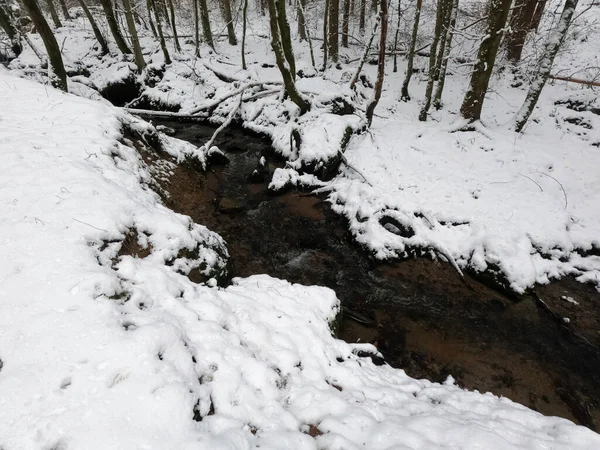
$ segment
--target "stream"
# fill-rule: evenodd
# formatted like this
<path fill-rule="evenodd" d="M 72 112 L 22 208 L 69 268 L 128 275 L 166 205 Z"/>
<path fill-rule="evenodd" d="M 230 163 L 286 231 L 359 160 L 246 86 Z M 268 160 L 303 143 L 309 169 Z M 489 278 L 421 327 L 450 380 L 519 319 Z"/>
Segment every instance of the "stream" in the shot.
<path fill-rule="evenodd" d="M 271 172 L 284 164 L 272 152 L 268 141 L 235 128 L 224 131 L 215 143 L 229 158 L 229 164 L 212 164 L 205 174 L 186 164 L 178 165 L 168 179 L 157 181 L 168 194 L 166 205 L 223 236 L 228 245 L 232 275 L 243 277 L 261 273 L 308 285 L 322 285 L 334 289 L 345 310 L 337 336 L 349 342 L 369 342 L 375 344 L 389 365 L 403 369 L 412 377 L 442 382 L 450 375 L 464 388 L 502 395 L 547 415 L 561 416 L 598 431 L 600 423 L 600 296 L 594 287 L 566 279 L 537 287 L 528 295 L 508 296 L 469 275 L 465 283 L 450 264 L 423 258 L 397 262 L 376 261 L 353 241 L 344 218 L 331 211 L 325 197 L 295 190 L 275 195 L 267 190 Z M 175 129 L 175 137 L 200 145 L 212 135 L 214 128 L 204 125 L 161 121 L 156 123 Z M 262 155 L 267 159 L 267 173 L 251 176 Z M 147 162 L 155 165 L 170 157 L 162 154 L 150 156 L 142 153 Z"/>

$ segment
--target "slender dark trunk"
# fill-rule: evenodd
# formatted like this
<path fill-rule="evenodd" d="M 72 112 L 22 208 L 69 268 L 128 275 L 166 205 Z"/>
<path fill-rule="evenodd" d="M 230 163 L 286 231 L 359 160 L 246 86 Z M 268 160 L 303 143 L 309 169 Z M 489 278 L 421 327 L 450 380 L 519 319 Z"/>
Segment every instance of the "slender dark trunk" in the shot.
<path fill-rule="evenodd" d="M 222 9 L 223 17 L 227 25 L 228 36 L 228 40 L 230 45 L 237 45 L 237 39 L 235 33 L 230 0 L 221 0 Z"/>
<path fill-rule="evenodd" d="M 47 0 L 47 4 L 53 23 L 56 29 L 57 28 L 62 27 L 62 24 L 60 20 L 54 4 L 53 0 Z"/>
<path fill-rule="evenodd" d="M 348 43 L 349 25 L 350 11 L 350 0 L 344 0 L 343 7 L 344 7 L 343 11 L 342 28 L 342 41 L 341 43 L 342 47 L 348 48 L 349 44 Z"/>
<path fill-rule="evenodd" d="M 331 60 L 335 63 L 337 63 L 339 58 L 339 0 L 329 0 L 329 8 L 328 31 L 328 40 L 329 56 Z"/>
<path fill-rule="evenodd" d="M 439 42 L 439 50 L 437 52 L 434 76 L 434 81 L 439 81 L 440 72 L 445 52 L 449 30 L 450 23 L 452 15 L 453 4 L 453 0 L 440 0 L 443 10 L 442 12 L 443 16 L 442 27 Z"/>
<path fill-rule="evenodd" d="M 323 70 L 327 69 L 328 57 L 328 38 L 329 18 L 330 0 L 325 0 L 325 7 L 323 25 Z"/>
<path fill-rule="evenodd" d="M 364 33 L 365 29 L 366 15 L 366 0 L 360 0 L 360 4 L 359 25 L 359 31 L 361 34 Z"/>
<path fill-rule="evenodd" d="M 168 0 L 168 6 L 170 14 L 170 18 L 171 26 L 173 34 L 175 48 L 176 52 L 181 52 L 181 48 L 178 37 L 176 23 L 176 18 L 174 9 L 173 2 L 172 0 Z"/>
<path fill-rule="evenodd" d="M 397 26 L 394 41 L 394 49 L 393 72 L 396 73 L 398 69 L 397 66 L 397 47 L 399 32 L 401 17 L 401 0 L 398 0 L 397 21 Z"/>
<path fill-rule="evenodd" d="M 372 0 L 371 5 L 371 11 L 374 13 L 376 13 L 378 8 L 378 0 Z"/>
<path fill-rule="evenodd" d="M 297 5 L 298 27 L 299 41 L 306 40 L 306 26 L 304 12 L 304 8 L 306 0 L 297 0 Z"/>
<path fill-rule="evenodd" d="M 134 55 L 135 62 L 139 73 L 144 69 L 146 65 L 141 48 L 134 19 L 130 0 L 122 0 L 123 2 L 124 9 L 126 21 L 131 37 L 132 47 L 133 47 Z"/>
<path fill-rule="evenodd" d="M 510 22 L 510 26 L 511 32 L 507 34 L 505 39 L 506 51 L 506 56 L 509 61 L 513 63 L 518 63 L 521 59 L 524 44 L 528 33 L 531 29 L 531 24 L 533 20 L 536 7 L 538 0 L 515 0 L 521 4 L 513 10 Z"/>
<path fill-rule="evenodd" d="M 376 34 L 378 28 L 380 24 L 381 17 L 378 16 L 373 28 L 370 38 L 365 47 L 363 54 L 356 71 L 349 85 L 350 89 L 354 89 L 357 82 L 361 73 L 363 67 L 368 57 L 369 52 Z"/>
<path fill-rule="evenodd" d="M 195 54 L 198 58 L 200 55 L 199 47 L 200 45 L 200 31 L 199 33 L 200 26 L 199 15 L 198 0 L 192 0 L 193 4 L 194 20 L 194 34 L 195 50 Z M 242 51 L 242 60 L 244 63 L 244 57 Z"/>
<path fill-rule="evenodd" d="M 68 10 L 65 0 L 58 0 L 60 5 L 63 16 L 65 20 L 71 20 L 71 17 Z"/>
<path fill-rule="evenodd" d="M 379 48 L 377 79 L 375 85 L 373 96 L 366 108 L 366 116 L 369 126 L 371 126 L 375 109 L 381 97 L 385 72 L 385 59 L 387 34 L 388 14 L 387 0 L 381 0 L 380 5 L 379 14 L 381 25 Z"/>
<path fill-rule="evenodd" d="M 122 54 L 130 54 L 132 53 L 124 39 L 122 35 L 115 17 L 112 5 L 110 0 L 99 0 L 103 8 L 109 27 L 117 45 Z"/>
<path fill-rule="evenodd" d="M 279 27 L 283 19 L 278 17 L 278 12 L 282 10 L 285 11 L 285 0 L 268 0 L 272 48 L 275 54 L 277 64 L 282 76 L 285 89 L 290 98 L 299 108 L 302 114 L 306 112 L 310 109 L 310 104 L 298 91 L 295 84 L 293 75 L 289 68 L 289 66 L 286 62 L 286 57 L 284 53 Z M 283 2 L 283 8 L 276 3 Z"/>
<path fill-rule="evenodd" d="M 295 60 L 293 52 L 290 27 L 286 15 L 286 7 L 285 0 L 276 0 L 277 15 L 280 37 L 282 44 L 283 52 L 288 63 L 292 77 L 295 81 L 296 71 Z"/>
<path fill-rule="evenodd" d="M 408 55 L 408 61 L 406 74 L 401 90 L 401 101 L 410 101 L 410 96 L 408 90 L 409 84 L 413 73 L 414 57 L 418 32 L 420 18 L 420 14 L 422 6 L 422 0 L 417 0 L 414 20 L 413 27 Z"/>
<path fill-rule="evenodd" d="M 316 70 L 316 64 L 315 60 L 312 40 L 310 34 L 309 28 L 304 24 L 303 28 L 305 31 L 307 41 L 308 41 L 311 60 L 312 65 L 315 70 Z M 306 17 L 306 16 L 303 2 L 306 0 L 303 0 L 298 2 L 298 7 L 301 13 L 302 13 L 302 17 Z"/>
<path fill-rule="evenodd" d="M 44 17 L 36 0 L 21 0 L 45 45 L 50 63 L 49 68 L 49 76 L 51 85 L 68 93 L 67 77 L 62 58 L 59 46 L 52 31 Z"/>
<path fill-rule="evenodd" d="M 172 62 L 170 57 L 164 36 L 159 12 L 158 11 L 155 0 L 148 0 L 148 4 L 149 8 L 153 11 L 155 19 L 157 32 L 159 36 L 160 45 L 165 59 L 165 64 L 169 65 Z"/>
<path fill-rule="evenodd" d="M 12 16 L 9 11 L 4 9 L 4 5 L 0 3 L 0 27 L 4 30 L 8 37 L 11 43 L 11 49 L 14 55 L 17 57 L 21 54 L 22 50 L 23 50 L 20 37 L 20 33 L 18 29 L 15 25 L 13 21 Z"/>
<path fill-rule="evenodd" d="M 247 14 L 248 0 L 242 0 L 244 1 L 243 8 L 243 20 L 242 41 L 241 50 L 242 66 L 243 70 L 246 70 L 247 68 L 245 56 L 246 29 L 247 27 Z"/>
<path fill-rule="evenodd" d="M 448 26 L 448 31 L 446 39 L 445 47 L 443 52 L 439 74 L 439 79 L 433 101 L 433 105 L 438 111 L 442 106 L 442 95 L 445 83 L 445 79 L 454 32 L 456 24 L 459 2 L 459 0 L 453 0 L 451 16 L 450 22 Z"/>
<path fill-rule="evenodd" d="M 87 18 L 90 23 L 93 32 L 100 46 L 102 55 L 105 55 L 109 53 L 108 45 L 97 24 L 92 14 L 86 4 L 84 0 L 77 0 Z"/>
<path fill-rule="evenodd" d="M 466 94 L 460 110 L 462 117 L 471 122 L 479 120 L 493 68 L 495 63 L 497 53 L 506 23 L 511 4 L 511 0 L 491 0 L 491 2 L 485 36 L 480 45 L 475 65 L 472 74 L 469 88 Z"/>
<path fill-rule="evenodd" d="M 206 0 L 199 0 L 201 21 L 202 23 L 203 36 L 204 40 L 210 47 L 214 49 L 214 45 L 211 28 L 207 2 Z"/>
<path fill-rule="evenodd" d="M 514 129 L 518 132 L 522 131 L 534 109 L 538 101 L 543 88 L 547 81 L 555 58 L 564 40 L 579 0 L 566 0 L 560 18 L 556 27 L 550 32 L 539 62 L 537 66 L 537 72 L 534 77 L 522 106 L 516 117 Z"/>
<path fill-rule="evenodd" d="M 535 9 L 530 27 L 531 30 L 535 30 L 537 31 L 540 24 L 547 1 L 548 0 L 539 0 L 537 1 Z"/>
<path fill-rule="evenodd" d="M 433 39 L 430 48 L 428 76 L 428 80 L 425 93 L 425 101 L 419 114 L 419 121 L 426 121 L 428 112 L 431 104 L 431 100 L 435 78 L 438 44 L 442 30 L 445 13 L 445 6 L 448 0 L 439 0 L 436 15 L 436 20 Z"/>

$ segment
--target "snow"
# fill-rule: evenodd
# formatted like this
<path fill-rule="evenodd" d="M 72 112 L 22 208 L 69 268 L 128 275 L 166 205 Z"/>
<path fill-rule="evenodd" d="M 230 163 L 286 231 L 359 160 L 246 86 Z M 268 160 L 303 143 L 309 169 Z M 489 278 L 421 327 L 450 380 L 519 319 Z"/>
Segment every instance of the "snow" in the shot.
<path fill-rule="evenodd" d="M 6 450 L 62 448 L 75 449 L 248 449 L 252 448 L 341 449 L 573 449 L 590 450 L 600 448 L 600 436 L 561 418 L 546 417 L 501 397 L 461 390 L 449 379 L 444 385 L 410 378 L 401 370 L 375 365 L 358 351 L 377 352 L 369 344 L 348 344 L 332 337 L 330 327 L 340 307 L 334 292 L 324 287 L 295 285 L 263 275 L 237 280 L 228 288 L 192 283 L 184 273 L 204 261 L 208 269 L 220 267 L 226 254 L 221 237 L 164 207 L 149 187 L 152 175 L 127 138 L 128 129 L 150 140 L 156 130 L 118 109 L 71 95 L 10 75 L 0 68 L 0 151 L 4 169 L 0 175 L 1 237 L 0 286 L 0 447 Z M 147 256 L 117 255 L 127 233 L 136 232 L 139 247 L 148 249 Z M 195 155 L 192 146 L 161 136 L 164 147 L 175 156 Z M 306 434 L 311 425 L 320 431 L 314 438 Z M 183 256 L 195 249 L 197 257 Z"/>

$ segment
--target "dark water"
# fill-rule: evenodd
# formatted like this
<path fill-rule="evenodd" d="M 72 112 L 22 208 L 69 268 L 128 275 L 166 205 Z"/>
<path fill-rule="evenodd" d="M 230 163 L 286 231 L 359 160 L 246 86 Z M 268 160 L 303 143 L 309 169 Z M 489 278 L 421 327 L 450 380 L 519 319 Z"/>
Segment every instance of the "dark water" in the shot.
<path fill-rule="evenodd" d="M 300 283 L 323 285 L 334 289 L 346 310 L 339 334 L 344 340 L 375 343 L 389 364 L 403 369 L 413 377 L 441 381 L 451 374 L 460 386 L 505 396 L 548 415 L 558 415 L 595 429 L 600 425 L 600 295 L 593 287 L 567 280 L 536 288 L 533 294 L 511 299 L 471 277 L 465 283 L 449 264 L 423 259 L 386 263 L 375 261 L 351 239 L 345 220 L 331 211 L 324 198 L 296 191 L 275 195 L 267 191 L 268 177 L 249 181 L 262 155 L 267 159 L 268 172 L 284 164 L 272 155 L 268 142 L 233 129 L 215 142 L 227 155 L 230 161 L 227 165 L 213 165 L 204 175 L 191 167 L 179 166 L 169 181 L 160 183 L 171 194 L 166 205 L 221 234 L 228 242 L 233 276 L 242 276 L 263 273 Z M 177 130 L 176 137 L 201 145 L 214 131 L 207 126 L 162 122 Z M 577 307 L 563 298 L 568 295 L 580 303 Z M 571 318 L 569 325 L 563 321 L 563 316 Z"/>

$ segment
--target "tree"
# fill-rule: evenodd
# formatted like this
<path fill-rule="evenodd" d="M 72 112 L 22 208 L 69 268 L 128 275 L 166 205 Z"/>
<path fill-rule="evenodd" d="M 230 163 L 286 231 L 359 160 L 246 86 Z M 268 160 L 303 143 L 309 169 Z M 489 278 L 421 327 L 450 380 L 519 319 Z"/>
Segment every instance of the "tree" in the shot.
<path fill-rule="evenodd" d="M 148 0 L 148 8 L 153 11 L 155 19 L 157 32 L 159 36 L 159 40 L 162 52 L 165 60 L 165 64 L 169 65 L 172 62 L 169 55 L 166 43 L 163 32 L 162 27 L 159 11 L 157 9 L 155 0 Z"/>
<path fill-rule="evenodd" d="M 61 23 L 58 15 L 54 5 L 53 0 L 47 0 L 47 5 L 53 22 L 56 29 L 57 28 L 62 27 L 62 23 Z"/>
<path fill-rule="evenodd" d="M 297 0 L 297 5 L 298 27 L 299 41 L 306 40 L 306 25 L 305 21 L 304 8 L 306 0 Z"/>
<path fill-rule="evenodd" d="M 242 0 L 244 1 L 243 8 L 243 20 L 242 43 L 241 47 L 242 69 L 244 70 L 248 69 L 247 68 L 245 56 L 246 29 L 247 27 L 247 16 L 248 0 Z"/>
<path fill-rule="evenodd" d="M 49 76 L 51 85 L 68 93 L 67 76 L 59 47 L 54 35 L 43 15 L 39 6 L 36 0 L 21 0 L 26 9 L 31 19 L 42 39 L 48 55 L 49 63 Z"/>
<path fill-rule="evenodd" d="M 19 56 L 22 51 L 22 46 L 20 37 L 20 33 L 18 29 L 15 25 L 13 21 L 12 15 L 10 12 L 10 7 L 0 0 L 0 27 L 4 30 L 8 37 L 11 43 L 11 49 L 15 56 Z"/>
<path fill-rule="evenodd" d="M 448 30 L 446 38 L 446 41 L 443 52 L 441 62 L 438 79 L 438 83 L 434 97 L 433 104 L 435 108 L 439 110 L 442 106 L 442 95 L 445 83 L 445 79 L 454 32 L 458 12 L 459 0 L 453 0 L 451 15 L 450 21 L 448 25 Z"/>
<path fill-rule="evenodd" d="M 359 24 L 359 31 L 361 34 L 364 33 L 365 29 L 366 15 L 366 0 L 359 0 L 360 2 Z"/>
<path fill-rule="evenodd" d="M 349 45 L 348 40 L 349 29 L 350 9 L 350 0 L 344 0 L 343 6 L 344 6 L 343 12 L 342 27 L 342 47 L 348 48 Z"/>
<path fill-rule="evenodd" d="M 128 28 L 131 36 L 131 40 L 133 48 L 135 62 L 139 72 L 140 72 L 144 69 L 146 65 L 142 52 L 136 28 L 134 19 L 130 0 L 122 0 L 125 12 L 125 16 Z"/>
<path fill-rule="evenodd" d="M 168 7 L 170 15 L 170 23 L 173 34 L 174 41 L 176 53 L 181 51 L 181 47 L 179 41 L 177 32 L 175 12 L 172 0 L 167 0 L 168 4 Z"/>
<path fill-rule="evenodd" d="M 210 47 L 214 49 L 214 45 L 211 28 L 207 4 L 206 0 L 198 0 L 200 7 L 200 13 L 204 40 Z"/>
<path fill-rule="evenodd" d="M 409 85 L 412 75 L 413 71 L 414 57 L 418 32 L 421 8 L 422 8 L 422 0 L 417 0 L 412 32 L 410 44 L 408 54 L 408 60 L 407 69 L 404 81 L 401 90 L 401 101 L 410 101 L 410 96 L 408 90 Z"/>
<path fill-rule="evenodd" d="M 471 122 L 476 121 L 480 119 L 482 109 L 490 78 L 494 65 L 511 4 L 511 0 L 491 0 L 485 35 L 480 45 L 471 78 L 469 87 L 460 110 L 462 117 Z"/>
<path fill-rule="evenodd" d="M 94 18 L 86 4 L 84 0 L 77 0 L 80 5 L 89 22 L 93 32 L 100 46 L 102 55 L 108 54 L 109 50 L 108 45 L 97 24 Z"/>
<path fill-rule="evenodd" d="M 387 0 L 380 1 L 379 18 L 381 25 L 378 60 L 378 66 L 377 79 L 375 85 L 373 96 L 368 104 L 366 108 L 366 116 L 369 126 L 371 126 L 375 109 L 381 97 L 385 72 L 385 59 L 387 34 L 388 16 L 388 4 Z"/>
<path fill-rule="evenodd" d="M 294 76 L 286 59 L 286 55 L 291 54 L 293 56 L 291 49 L 284 53 L 283 43 L 281 38 L 280 27 L 282 23 L 288 23 L 285 14 L 285 0 L 268 0 L 269 16 L 269 21 L 271 33 L 271 42 L 272 48 L 275 54 L 277 65 L 282 75 L 285 90 L 291 99 L 299 108 L 301 113 L 307 112 L 310 108 L 310 103 L 300 94 L 295 85 Z M 284 16 L 280 17 L 281 13 Z"/>
<path fill-rule="evenodd" d="M 71 20 L 71 17 L 68 10 L 65 0 L 58 0 L 61 7 L 61 10 L 63 14 L 64 19 L 67 20 Z"/>
<path fill-rule="evenodd" d="M 131 54 L 131 51 L 127 45 L 122 35 L 115 17 L 113 9 L 110 0 L 99 0 L 104 11 L 106 18 L 108 24 L 114 39 L 121 53 L 126 54 Z"/>
<path fill-rule="evenodd" d="M 510 21 L 510 26 L 511 32 L 507 34 L 505 41 L 506 49 L 506 56 L 509 61 L 513 63 L 520 62 L 523 48 L 527 35 L 531 28 L 538 0 L 516 0 L 520 2 L 513 10 Z"/>
<path fill-rule="evenodd" d="M 547 81 L 555 58 L 561 46 L 564 41 L 579 0 L 566 0 L 559 20 L 556 26 L 551 30 L 544 47 L 544 51 L 541 54 L 541 58 L 537 66 L 537 71 L 530 85 L 526 98 L 515 119 L 514 129 L 518 132 L 522 131 L 534 109 L 539 99 L 541 92 Z"/>
<path fill-rule="evenodd" d="M 340 0 L 329 0 L 329 7 L 328 30 L 328 44 L 329 58 L 335 63 L 337 63 L 339 58 L 339 4 Z"/>
<path fill-rule="evenodd" d="M 237 45 L 237 38 L 236 38 L 231 9 L 231 5 L 230 0 L 221 0 L 221 4 L 223 17 L 227 25 L 228 36 L 228 40 L 230 45 Z"/>

